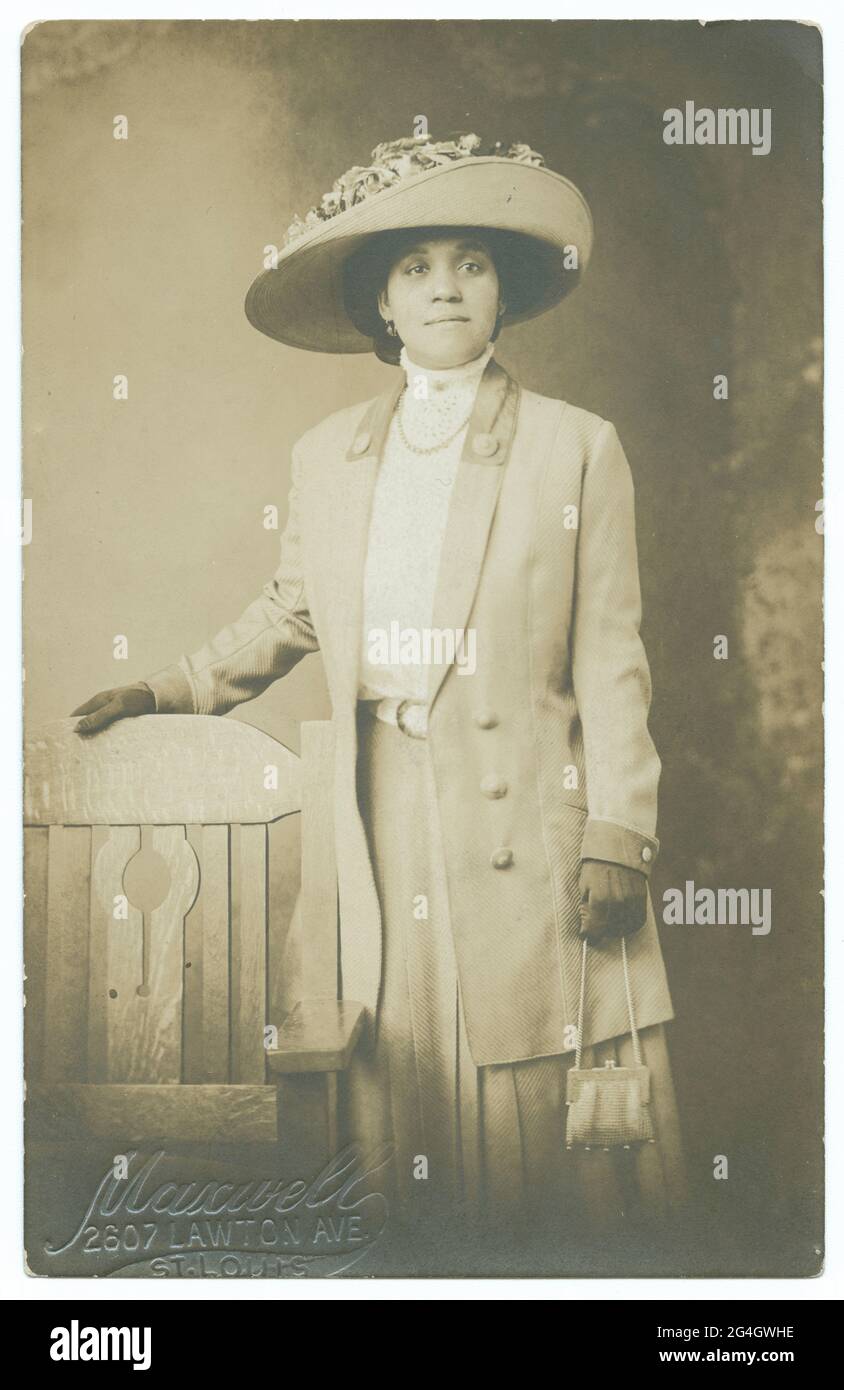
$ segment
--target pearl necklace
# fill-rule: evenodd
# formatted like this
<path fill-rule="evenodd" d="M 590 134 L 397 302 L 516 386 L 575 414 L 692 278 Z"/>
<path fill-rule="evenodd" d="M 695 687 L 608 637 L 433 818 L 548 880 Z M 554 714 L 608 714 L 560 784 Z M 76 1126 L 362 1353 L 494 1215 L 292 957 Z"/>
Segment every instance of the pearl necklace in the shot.
<path fill-rule="evenodd" d="M 451 444 L 467 426 L 474 410 L 474 402 L 466 417 L 451 434 L 441 441 L 432 446 L 421 447 L 411 441 L 405 430 L 402 418 L 402 406 L 408 388 L 406 383 L 396 401 L 395 412 L 399 434 L 404 446 L 417 455 L 429 456 L 441 451 Z"/>

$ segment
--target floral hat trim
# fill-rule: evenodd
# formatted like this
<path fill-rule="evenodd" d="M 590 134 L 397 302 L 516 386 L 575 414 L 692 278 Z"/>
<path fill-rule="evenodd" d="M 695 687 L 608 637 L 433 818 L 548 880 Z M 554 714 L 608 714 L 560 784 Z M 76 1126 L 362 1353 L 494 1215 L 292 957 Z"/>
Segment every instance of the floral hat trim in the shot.
<path fill-rule="evenodd" d="M 433 142 L 428 135 L 413 136 L 379 144 L 372 152 L 369 166 L 354 166 L 339 177 L 317 205 L 311 208 L 302 219 L 297 215 L 285 234 L 284 244 L 288 245 L 315 227 L 399 182 L 443 165 L 475 155 L 500 157 L 539 167 L 545 166 L 544 157 L 523 143 L 513 143 L 506 147 L 500 141 L 487 150 L 481 150 L 481 139 L 470 132 L 447 141 Z"/>

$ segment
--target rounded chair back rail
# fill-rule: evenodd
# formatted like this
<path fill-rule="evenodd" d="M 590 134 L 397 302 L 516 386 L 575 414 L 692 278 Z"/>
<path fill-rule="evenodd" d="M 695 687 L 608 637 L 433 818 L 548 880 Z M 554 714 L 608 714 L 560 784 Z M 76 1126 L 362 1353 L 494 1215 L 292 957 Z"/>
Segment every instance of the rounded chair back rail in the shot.
<path fill-rule="evenodd" d="M 45 724 L 24 741 L 24 821 L 27 826 L 82 825 L 266 824 L 302 809 L 301 763 L 296 754 L 272 737 L 242 722 L 213 716 L 151 715 L 118 721 L 92 737 L 75 734 L 76 718 L 64 719 Z"/>

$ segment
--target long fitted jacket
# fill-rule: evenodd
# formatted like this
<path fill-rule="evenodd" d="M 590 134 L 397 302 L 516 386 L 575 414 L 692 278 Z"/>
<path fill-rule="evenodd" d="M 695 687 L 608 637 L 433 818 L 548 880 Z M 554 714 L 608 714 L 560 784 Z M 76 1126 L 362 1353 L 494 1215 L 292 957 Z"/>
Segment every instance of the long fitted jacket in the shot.
<path fill-rule="evenodd" d="M 428 738 L 441 819 L 451 923 L 469 1043 L 476 1065 L 505 1063 L 571 1051 L 575 1043 L 581 975 L 579 870 L 583 857 L 623 863 L 649 875 L 659 847 L 655 832 L 660 762 L 647 727 L 651 690 L 649 667 L 639 632 L 641 609 L 631 472 L 614 426 L 593 413 L 522 388 L 492 359 L 480 383 L 452 494 L 435 598 L 432 629 L 475 629 L 476 669 L 472 675 L 446 663 L 429 667 Z M 195 653 L 149 678 L 160 712 L 219 714 L 255 696 L 312 651 L 322 653 L 333 710 L 335 757 L 335 813 L 343 997 L 364 1003 L 370 1037 L 380 999 L 382 922 L 366 835 L 356 794 L 357 736 L 356 708 L 368 524 L 379 460 L 401 381 L 381 396 L 330 415 L 294 445 L 289 509 L 278 571 L 240 617 Z M 630 1032 L 619 941 L 588 951 L 583 1044 Z M 649 891 L 646 926 L 628 939 L 628 960 L 637 1027 L 669 1020 L 673 1012 Z"/>

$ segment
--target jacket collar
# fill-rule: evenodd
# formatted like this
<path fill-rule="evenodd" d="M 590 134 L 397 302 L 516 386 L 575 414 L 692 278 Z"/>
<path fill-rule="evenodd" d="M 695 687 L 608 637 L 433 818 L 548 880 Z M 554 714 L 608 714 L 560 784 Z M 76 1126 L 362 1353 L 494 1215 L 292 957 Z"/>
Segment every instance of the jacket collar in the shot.
<path fill-rule="evenodd" d="M 479 383 L 473 411 L 466 434 L 461 461 L 490 466 L 502 466 L 508 459 L 515 429 L 519 389 L 518 384 L 495 359 L 491 358 Z M 358 425 L 345 455 L 346 461 L 357 462 L 368 457 L 381 457 L 393 413 L 405 381 L 399 378 L 390 388 L 372 401 Z"/>

